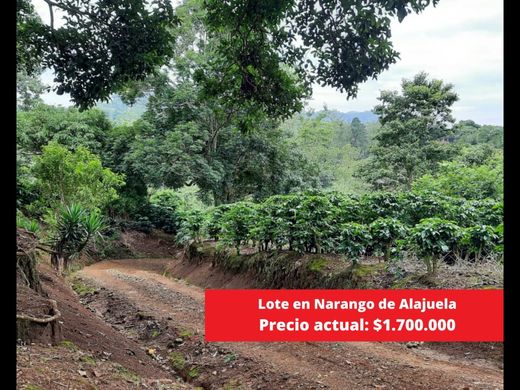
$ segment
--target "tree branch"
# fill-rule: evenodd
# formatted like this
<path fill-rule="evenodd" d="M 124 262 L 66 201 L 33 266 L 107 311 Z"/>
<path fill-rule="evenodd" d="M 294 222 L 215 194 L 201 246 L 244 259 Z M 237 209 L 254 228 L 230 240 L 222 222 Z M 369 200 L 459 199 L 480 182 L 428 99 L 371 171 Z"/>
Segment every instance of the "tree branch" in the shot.
<path fill-rule="evenodd" d="M 17 314 L 16 316 L 17 320 L 25 320 L 38 323 L 43 324 L 55 321 L 61 317 L 61 313 L 58 309 L 56 300 L 49 300 L 52 306 L 52 308 L 54 315 L 50 317 L 39 318 L 23 314 Z"/>
<path fill-rule="evenodd" d="M 97 17 L 96 16 L 95 14 L 85 11 L 81 10 L 80 8 L 68 6 L 68 5 L 58 3 L 51 0 L 44 0 L 49 6 L 50 7 L 55 6 L 58 8 L 68 12 L 75 15 L 84 15 L 89 16 L 93 18 Z"/>
<path fill-rule="evenodd" d="M 52 31 L 54 31 L 54 19 L 53 6 L 52 4 L 48 2 L 47 4 L 48 4 L 50 16 L 50 26 Z"/>

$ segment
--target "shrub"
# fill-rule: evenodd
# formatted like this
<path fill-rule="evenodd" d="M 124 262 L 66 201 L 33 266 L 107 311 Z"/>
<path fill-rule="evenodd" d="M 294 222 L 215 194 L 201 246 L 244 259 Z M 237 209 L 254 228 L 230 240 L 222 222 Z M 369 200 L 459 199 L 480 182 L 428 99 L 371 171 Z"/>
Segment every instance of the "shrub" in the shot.
<path fill-rule="evenodd" d="M 495 251 L 495 247 L 499 241 L 499 237 L 495 228 L 487 225 L 478 225 L 462 229 L 462 234 L 459 247 L 460 253 L 467 260 L 469 259 L 478 260 L 483 256 L 489 255 Z"/>
<path fill-rule="evenodd" d="M 183 202 L 179 194 L 170 189 L 161 189 L 154 192 L 150 197 L 150 205 L 148 213 L 148 216 L 152 224 L 158 229 L 160 229 L 169 234 L 177 234 L 181 224 L 181 218 L 180 214 L 184 212 Z"/>
<path fill-rule="evenodd" d="M 369 224 L 378 218 L 385 217 L 395 218 L 399 217 L 401 207 L 399 203 L 399 197 L 394 193 L 383 192 L 381 193 L 376 193 L 362 196 L 359 203 L 361 221 L 366 224 Z"/>
<path fill-rule="evenodd" d="M 218 240 L 222 233 L 222 218 L 224 214 L 232 206 L 228 204 L 223 204 L 210 209 L 207 213 L 206 219 L 207 221 L 207 232 L 209 237 Z"/>
<path fill-rule="evenodd" d="M 206 224 L 206 215 L 200 210 L 195 209 L 189 211 L 183 212 L 180 216 L 181 221 L 179 230 L 176 236 L 176 241 L 182 244 L 187 244 L 191 242 L 201 243 L 205 232 Z"/>
<path fill-rule="evenodd" d="M 450 207 L 451 203 L 449 199 L 435 192 L 409 192 L 400 194 L 399 201 L 401 212 L 399 218 L 402 222 L 410 226 L 414 226 L 423 219 L 430 218 L 437 218 L 446 219 L 452 212 Z"/>
<path fill-rule="evenodd" d="M 407 233 L 406 227 L 398 220 L 394 218 L 379 218 L 370 224 L 370 232 L 373 242 L 373 246 L 383 252 L 385 261 L 389 261 L 391 256 L 391 250 L 396 241 L 405 237 Z"/>
<path fill-rule="evenodd" d="M 503 255 L 503 251 L 504 249 L 503 245 L 504 227 L 503 223 L 499 224 L 495 229 L 496 238 L 497 237 L 494 249 L 495 252 Z"/>
<path fill-rule="evenodd" d="M 333 208 L 327 197 L 319 195 L 304 195 L 299 198 L 300 202 L 296 207 L 295 213 L 296 219 L 294 226 L 294 230 L 292 246 L 298 250 L 308 252 L 314 250 L 318 253 L 322 251 L 331 251 L 334 246 L 332 228 Z"/>
<path fill-rule="evenodd" d="M 16 220 L 16 224 L 18 228 L 22 228 L 34 234 L 38 234 L 40 231 L 40 226 L 38 222 L 36 220 L 32 220 L 25 217 L 22 213 L 18 211 L 17 213 Z"/>
<path fill-rule="evenodd" d="M 70 261 L 79 256 L 93 238 L 100 235 L 107 226 L 103 217 L 96 212 L 92 212 L 85 208 L 76 204 L 63 207 L 58 214 L 49 239 L 49 243 L 52 249 L 51 261 L 60 274 L 68 267 Z"/>
<path fill-rule="evenodd" d="M 353 222 L 343 224 L 340 229 L 341 233 L 339 247 L 339 251 L 345 254 L 356 263 L 359 257 L 365 254 L 367 246 L 370 244 L 371 236 L 367 227 L 358 223 Z"/>
<path fill-rule="evenodd" d="M 239 255 L 240 253 L 240 246 L 247 243 L 252 237 L 252 230 L 254 226 L 256 215 L 256 205 L 250 202 L 236 202 L 222 215 L 222 241 L 227 245 L 235 247 Z"/>
<path fill-rule="evenodd" d="M 425 262 L 429 274 L 436 274 L 439 258 L 444 257 L 453 251 L 457 244 L 461 234 L 461 228 L 451 221 L 445 220 L 438 218 L 428 218 L 423 220 L 411 229 L 411 233 L 409 239 L 410 246 L 417 256 Z"/>
<path fill-rule="evenodd" d="M 476 223 L 485 225 L 496 226 L 503 223 L 503 202 L 491 199 L 484 199 L 486 200 L 474 201 L 470 203 L 476 210 Z"/>

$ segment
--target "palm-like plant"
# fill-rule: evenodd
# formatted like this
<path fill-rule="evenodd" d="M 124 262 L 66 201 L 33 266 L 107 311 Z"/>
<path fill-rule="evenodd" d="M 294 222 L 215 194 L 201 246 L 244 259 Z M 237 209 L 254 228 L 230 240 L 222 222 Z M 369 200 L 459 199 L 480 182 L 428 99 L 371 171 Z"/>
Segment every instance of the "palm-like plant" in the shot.
<path fill-rule="evenodd" d="M 106 224 L 102 216 L 96 213 L 89 212 L 88 210 L 77 204 L 73 204 L 63 208 L 58 215 L 57 220 L 50 238 L 49 243 L 53 252 L 51 258 L 53 266 L 57 269 L 60 274 L 68 267 L 68 263 L 75 258 L 80 255 L 92 238 L 100 234 L 106 228 Z"/>

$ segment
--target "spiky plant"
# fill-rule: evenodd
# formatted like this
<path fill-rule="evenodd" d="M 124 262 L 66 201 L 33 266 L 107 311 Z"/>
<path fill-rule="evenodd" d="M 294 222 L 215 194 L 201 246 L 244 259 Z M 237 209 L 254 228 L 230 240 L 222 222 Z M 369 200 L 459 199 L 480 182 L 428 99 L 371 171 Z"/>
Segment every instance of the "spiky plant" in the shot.
<path fill-rule="evenodd" d="M 59 213 L 52 233 L 50 237 L 49 243 L 53 251 L 51 259 L 54 266 L 61 274 L 67 267 L 69 262 L 81 254 L 84 249 L 94 236 L 99 235 L 106 227 L 103 217 L 96 213 L 91 212 L 76 203 L 63 208 Z"/>

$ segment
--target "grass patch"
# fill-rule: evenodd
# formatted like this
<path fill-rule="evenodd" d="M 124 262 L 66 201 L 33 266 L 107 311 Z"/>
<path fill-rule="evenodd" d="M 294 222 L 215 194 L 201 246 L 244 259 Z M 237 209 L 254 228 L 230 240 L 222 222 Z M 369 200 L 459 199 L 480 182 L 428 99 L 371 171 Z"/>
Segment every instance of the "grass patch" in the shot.
<path fill-rule="evenodd" d="M 356 277 L 366 277 L 383 269 L 385 265 L 384 263 L 370 264 L 363 264 L 357 263 L 353 268 L 353 272 Z"/>
<path fill-rule="evenodd" d="M 176 370 L 179 371 L 183 370 L 186 364 L 186 361 L 184 357 L 181 353 L 177 352 L 174 352 L 170 353 L 168 358 L 171 366 Z"/>
<path fill-rule="evenodd" d="M 78 296 L 82 297 L 89 294 L 93 294 L 96 290 L 95 288 L 89 286 L 81 279 L 77 277 L 75 277 L 74 279 L 73 277 L 71 288 L 75 291 Z"/>
<path fill-rule="evenodd" d="M 134 372 L 116 363 L 115 362 L 115 366 L 117 374 L 120 378 L 128 382 L 132 383 L 136 385 L 140 385 L 141 381 L 141 379 L 139 375 L 138 375 Z"/>
<path fill-rule="evenodd" d="M 35 385 L 29 384 L 24 387 L 24 390 L 44 390 L 40 387 Z"/>
<path fill-rule="evenodd" d="M 315 258 L 317 259 L 313 259 L 309 262 L 307 267 L 310 271 L 319 272 L 323 270 L 327 263 L 326 259 L 322 258 Z"/>
<path fill-rule="evenodd" d="M 64 340 L 60 342 L 60 346 L 64 347 L 72 351 L 76 351 L 79 349 L 78 346 L 71 341 L 67 340 Z"/>
<path fill-rule="evenodd" d="M 241 386 L 239 381 L 237 380 L 231 380 L 223 385 L 222 389 L 225 390 L 241 390 Z"/>
<path fill-rule="evenodd" d="M 82 355 L 79 360 L 89 365 L 96 365 L 96 361 L 95 360 L 92 356 L 86 355 Z"/>
<path fill-rule="evenodd" d="M 162 333 L 159 330 L 155 329 L 153 330 L 152 330 L 151 334 L 151 338 L 155 338 L 159 336 Z"/>
<path fill-rule="evenodd" d="M 189 338 L 193 337 L 194 333 L 192 331 L 188 330 L 183 330 L 183 331 L 179 333 L 179 336 L 183 338 Z"/>

